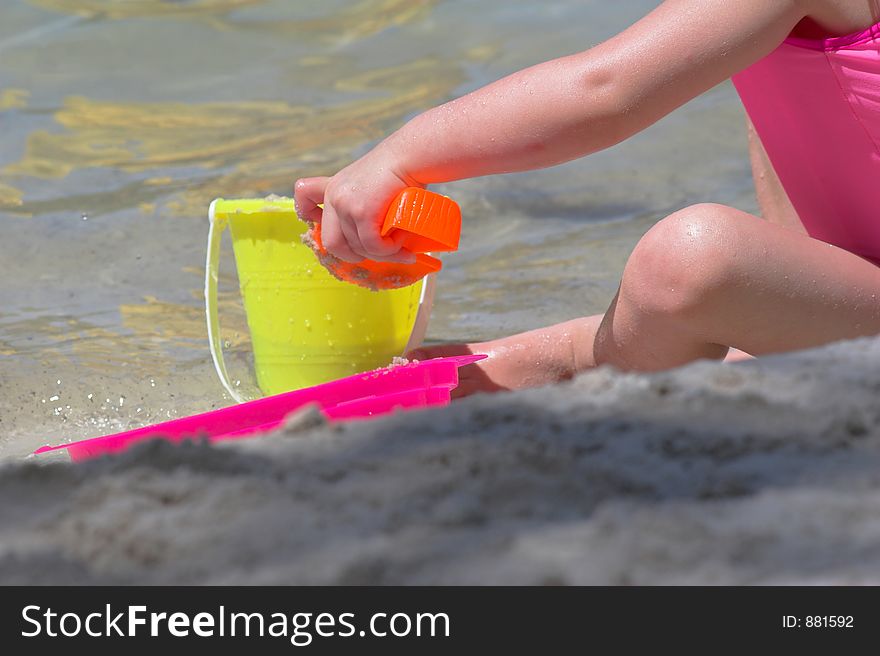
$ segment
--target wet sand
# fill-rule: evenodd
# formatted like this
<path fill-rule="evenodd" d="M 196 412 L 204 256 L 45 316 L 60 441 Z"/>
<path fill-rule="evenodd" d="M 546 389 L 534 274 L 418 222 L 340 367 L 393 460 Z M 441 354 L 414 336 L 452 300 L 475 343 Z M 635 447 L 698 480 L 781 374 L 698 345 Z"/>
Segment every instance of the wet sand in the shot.
<path fill-rule="evenodd" d="M 734 365 L 699 363 L 674 372 L 645 376 L 595 370 L 567 384 L 523 392 L 471 398 L 448 408 L 332 427 L 309 419 L 276 435 L 224 446 L 148 444 L 120 457 L 78 466 L 11 464 L 0 475 L 0 581 L 7 583 L 464 584 L 877 584 L 880 555 L 880 429 L 880 340 L 864 340 L 805 353 Z"/>

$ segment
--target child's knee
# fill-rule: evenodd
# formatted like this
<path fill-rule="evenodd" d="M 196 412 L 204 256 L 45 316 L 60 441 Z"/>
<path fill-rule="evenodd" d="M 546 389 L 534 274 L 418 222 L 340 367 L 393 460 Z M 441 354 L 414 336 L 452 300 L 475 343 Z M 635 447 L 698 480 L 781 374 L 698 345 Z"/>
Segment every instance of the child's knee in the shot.
<path fill-rule="evenodd" d="M 643 313 L 685 318 L 736 278 L 736 257 L 737 227 L 741 219 L 736 218 L 736 210 L 721 205 L 700 204 L 685 208 L 658 222 L 641 239 L 628 260 L 623 276 L 619 298 Z"/>

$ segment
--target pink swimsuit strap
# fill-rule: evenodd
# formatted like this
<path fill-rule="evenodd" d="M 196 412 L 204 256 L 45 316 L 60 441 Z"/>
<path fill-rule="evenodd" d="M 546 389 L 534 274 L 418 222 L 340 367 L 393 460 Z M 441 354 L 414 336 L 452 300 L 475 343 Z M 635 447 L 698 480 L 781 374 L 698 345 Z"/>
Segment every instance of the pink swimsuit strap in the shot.
<path fill-rule="evenodd" d="M 815 40 L 790 37 L 768 56 L 733 77 L 733 81 L 778 176 L 809 235 L 876 261 L 880 261 L 880 218 L 874 205 L 874 195 L 880 187 L 880 27 L 880 23 L 852 35 Z"/>

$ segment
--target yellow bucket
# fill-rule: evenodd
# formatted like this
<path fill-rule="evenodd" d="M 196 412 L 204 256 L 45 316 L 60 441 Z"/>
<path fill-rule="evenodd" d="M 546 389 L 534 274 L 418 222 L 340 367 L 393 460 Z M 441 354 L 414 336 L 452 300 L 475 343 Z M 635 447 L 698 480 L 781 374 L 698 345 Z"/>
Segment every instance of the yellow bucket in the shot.
<path fill-rule="evenodd" d="M 257 383 L 265 395 L 271 395 L 311 386 L 383 366 L 421 343 L 425 333 L 433 298 L 434 280 L 432 275 L 406 288 L 374 292 L 333 278 L 318 262 L 313 252 L 300 240 L 307 227 L 296 215 L 292 198 L 214 200 L 210 207 L 205 292 L 209 343 L 215 368 L 223 385 L 236 401 L 244 401 L 227 374 L 220 342 L 217 301 L 220 243 L 225 226 L 229 225 L 242 296 L 251 337 Z"/>

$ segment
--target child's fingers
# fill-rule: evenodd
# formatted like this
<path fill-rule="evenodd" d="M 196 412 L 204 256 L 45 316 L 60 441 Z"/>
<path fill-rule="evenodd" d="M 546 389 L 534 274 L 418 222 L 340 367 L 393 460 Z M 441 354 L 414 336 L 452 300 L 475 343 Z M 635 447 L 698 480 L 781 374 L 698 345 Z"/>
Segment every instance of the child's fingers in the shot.
<path fill-rule="evenodd" d="M 407 264 L 413 264 L 416 260 L 416 255 L 412 252 L 403 247 L 403 243 L 408 235 L 401 231 L 392 232 L 392 233 L 389 237 L 394 243 L 398 249 L 396 253 L 392 254 L 387 261 L 399 262 Z"/>
<path fill-rule="evenodd" d="M 343 199 L 340 203 L 332 202 L 333 210 L 338 222 L 341 232 L 347 243 L 348 248 L 354 253 L 362 259 L 369 257 L 365 250 L 358 233 L 356 222 Z"/>
<path fill-rule="evenodd" d="M 402 244 L 400 238 L 396 239 L 389 237 L 382 237 L 379 233 L 379 229 L 377 225 L 369 223 L 361 223 L 357 225 L 360 241 L 363 245 L 367 257 L 378 260 L 385 259 L 388 261 L 396 261 L 388 258 L 393 258 L 400 251 Z"/>
<path fill-rule="evenodd" d="M 393 237 L 397 250 L 393 254 L 382 256 L 369 256 L 370 259 L 383 262 L 394 262 L 406 264 L 413 264 L 416 260 L 416 255 L 412 252 L 402 247 L 402 243 L 406 237 L 404 233 L 399 233 Z"/>
<path fill-rule="evenodd" d="M 368 257 L 358 235 L 357 229 L 353 222 L 350 218 L 339 216 L 337 213 L 338 222 L 343 235 L 347 242 L 348 247 L 361 258 Z"/>
<path fill-rule="evenodd" d="M 405 249 L 403 245 L 407 235 L 401 231 L 392 231 L 391 235 L 384 237 L 379 233 L 377 227 L 370 224 L 358 224 L 358 234 L 365 253 L 365 257 L 378 261 L 393 262 L 408 264 L 415 263 L 416 255 Z"/>
<path fill-rule="evenodd" d="M 334 209 L 338 224 L 349 248 L 359 257 L 376 261 L 395 262 L 410 264 L 416 261 L 415 255 L 409 251 L 401 249 L 402 242 L 406 235 L 401 233 L 394 239 L 388 239 L 392 244 L 394 250 L 391 254 L 379 256 L 370 253 L 363 243 L 355 221 L 351 218 L 343 215 Z"/>
<path fill-rule="evenodd" d="M 322 215 L 322 210 L 319 204 L 323 203 L 325 190 L 330 179 L 329 177 L 312 177 L 298 179 L 294 186 L 294 194 L 295 208 L 298 215 L 304 219 L 315 222 L 321 221 Z"/>
<path fill-rule="evenodd" d="M 410 251 L 403 249 L 394 254 L 387 256 L 370 256 L 369 259 L 381 262 L 391 262 L 407 264 L 412 264 L 416 262 L 416 255 Z"/>
<path fill-rule="evenodd" d="M 416 258 L 414 254 L 402 248 L 402 243 L 405 235 L 401 233 L 390 237 L 383 237 L 379 234 L 378 227 L 367 221 L 358 222 L 346 212 L 344 203 L 341 212 L 330 202 L 325 203 L 325 195 L 330 177 L 312 177 L 298 179 L 294 186 L 294 197 L 297 214 L 305 220 L 322 223 L 322 242 L 327 251 L 344 261 L 357 262 L 365 258 L 378 261 L 395 262 L 409 264 L 415 262 Z"/>
<path fill-rule="evenodd" d="M 321 239 L 324 246 L 330 254 L 344 261 L 355 263 L 359 262 L 364 258 L 352 251 L 344 235 L 335 211 L 332 205 L 327 204 L 324 208 L 321 223 Z"/>

